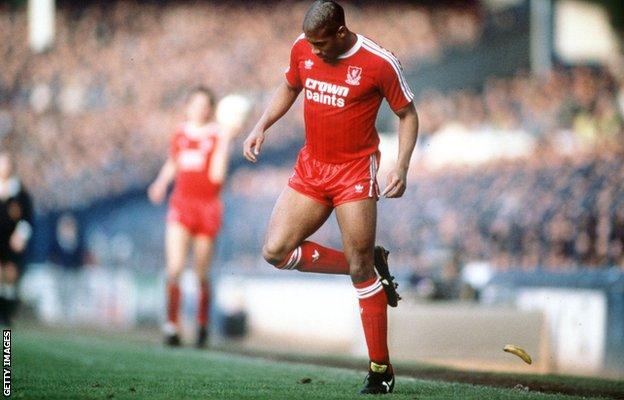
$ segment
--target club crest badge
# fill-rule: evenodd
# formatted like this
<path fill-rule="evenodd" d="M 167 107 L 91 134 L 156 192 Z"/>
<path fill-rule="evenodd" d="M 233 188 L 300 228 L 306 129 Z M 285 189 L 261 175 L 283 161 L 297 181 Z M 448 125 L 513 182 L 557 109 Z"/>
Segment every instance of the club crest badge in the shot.
<path fill-rule="evenodd" d="M 304 62 L 304 68 L 307 70 L 311 70 L 314 64 L 315 63 L 311 60 L 309 59 Z"/>
<path fill-rule="evenodd" d="M 347 74 L 346 83 L 356 86 L 360 84 L 360 81 L 362 72 L 362 68 L 360 67 L 348 66 Z"/>

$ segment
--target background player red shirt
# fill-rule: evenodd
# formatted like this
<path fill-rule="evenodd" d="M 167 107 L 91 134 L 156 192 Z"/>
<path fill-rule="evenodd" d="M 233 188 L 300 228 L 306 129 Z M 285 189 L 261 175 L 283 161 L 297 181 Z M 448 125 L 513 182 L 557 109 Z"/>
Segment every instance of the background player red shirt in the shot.
<path fill-rule="evenodd" d="M 211 123 L 204 126 L 196 127 L 189 124 L 183 125 L 172 137 L 170 148 L 170 155 L 177 165 L 177 173 L 172 197 L 188 197 L 208 200 L 218 196 L 221 189 L 221 182 L 214 182 L 210 180 L 209 172 L 213 154 L 220 136 L 220 126 L 216 123 Z"/>
<path fill-rule="evenodd" d="M 304 114 L 306 133 L 306 147 L 314 158 L 323 162 L 340 163 L 367 156 L 377 151 L 380 139 L 374 125 L 380 105 L 384 97 L 394 111 L 401 109 L 412 102 L 413 95 L 405 80 L 398 60 L 388 51 L 362 35 L 357 34 L 357 42 L 347 53 L 343 54 L 333 63 L 325 62 L 313 53 L 310 45 L 302 34 L 295 42 L 291 50 L 290 64 L 285 74 L 288 83 L 291 87 L 304 90 Z"/>
<path fill-rule="evenodd" d="M 202 234 L 215 239 L 221 226 L 222 212 L 222 205 L 219 196 L 221 188 L 221 182 L 215 182 L 209 178 L 211 166 L 221 133 L 219 125 L 215 123 L 210 123 L 199 127 L 187 124 L 175 133 L 172 139 L 170 150 L 170 157 L 176 164 L 177 172 L 168 215 L 168 219 L 177 221 L 194 234 Z"/>
<path fill-rule="evenodd" d="M 182 343 L 179 333 L 179 314 L 181 302 L 180 276 L 186 265 L 187 258 L 192 246 L 194 269 L 198 286 L 197 327 L 196 346 L 202 347 L 208 342 L 210 299 L 210 282 L 208 273 L 214 249 L 214 241 L 221 227 L 222 207 L 219 194 L 227 172 L 230 142 L 239 133 L 245 117 L 241 110 L 224 107 L 221 114 L 228 117 L 222 126 L 216 122 L 215 96 L 209 88 L 200 86 L 191 91 L 186 104 L 186 123 L 179 128 L 172 137 L 168 157 L 157 177 L 148 189 L 148 196 L 153 203 L 160 204 L 165 198 L 169 184 L 176 181 L 169 205 L 165 239 L 165 246 L 167 273 L 167 319 L 163 327 L 166 345 L 176 346 Z"/>

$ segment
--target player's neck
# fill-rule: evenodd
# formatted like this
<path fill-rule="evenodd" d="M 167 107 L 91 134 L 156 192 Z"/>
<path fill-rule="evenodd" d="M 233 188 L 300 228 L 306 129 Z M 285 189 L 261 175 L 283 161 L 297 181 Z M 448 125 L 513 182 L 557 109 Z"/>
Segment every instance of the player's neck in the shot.
<path fill-rule="evenodd" d="M 185 131 L 186 136 L 192 139 L 199 140 L 204 139 L 211 135 L 212 131 L 211 126 L 215 119 L 210 119 L 205 121 L 187 121 Z"/>
<path fill-rule="evenodd" d="M 340 53 L 341 55 L 346 53 L 350 51 L 356 44 L 358 39 L 356 34 L 354 32 L 348 31 L 347 38 L 345 39 L 345 43 Z"/>
<path fill-rule="evenodd" d="M 195 128 L 201 128 L 206 126 L 214 122 L 214 119 L 211 118 L 206 120 L 200 121 L 195 121 L 191 120 L 187 121 L 187 123 L 190 127 Z"/>

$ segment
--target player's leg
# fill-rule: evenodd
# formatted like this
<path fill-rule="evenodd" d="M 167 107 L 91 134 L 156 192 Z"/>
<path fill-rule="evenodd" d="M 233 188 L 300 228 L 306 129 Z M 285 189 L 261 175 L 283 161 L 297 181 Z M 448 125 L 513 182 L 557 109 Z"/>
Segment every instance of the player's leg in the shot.
<path fill-rule="evenodd" d="M 198 331 L 196 345 L 198 347 L 204 347 L 208 339 L 209 315 L 210 310 L 211 290 L 209 271 L 212 260 L 214 249 L 214 242 L 211 237 L 204 235 L 198 235 L 193 238 L 194 264 L 194 270 L 197 278 L 198 286 L 198 298 L 197 315 Z"/>
<path fill-rule="evenodd" d="M 337 274 L 348 274 L 348 265 L 342 252 L 321 246 L 305 239 L 315 232 L 327 219 L 332 212 L 333 208 L 298 192 L 287 185 L 281 194 L 276 203 L 271 216 L 263 248 L 263 256 L 267 262 L 280 269 L 290 270 L 295 269 L 304 272 L 330 273 Z"/>
<path fill-rule="evenodd" d="M 394 383 L 393 371 L 390 362 L 387 341 L 387 298 L 381 282 L 375 271 L 375 262 L 374 251 L 377 211 L 375 198 L 370 198 L 362 200 L 347 202 L 336 207 L 336 213 L 342 236 L 344 251 L 350 267 L 350 275 L 358 296 L 362 323 L 368 349 L 370 361 L 370 369 L 365 386 L 361 393 L 387 393 L 392 391 Z"/>
<path fill-rule="evenodd" d="M 0 326 L 4 326 L 8 325 L 7 320 L 7 302 L 1 289 L 3 284 L 3 279 L 4 261 L 0 259 Z M 2 250 L 0 247 L 0 251 Z"/>
<path fill-rule="evenodd" d="M 19 277 L 19 271 L 17 263 L 13 261 L 8 261 L 3 264 L 2 273 L 2 284 L 1 291 L 5 309 L 5 324 L 10 325 L 13 316 L 17 308 L 17 281 Z"/>
<path fill-rule="evenodd" d="M 19 270 L 15 261 L 4 261 L 0 270 L 2 274 L 0 282 L 0 304 L 1 324 L 9 325 L 17 307 L 17 280 L 19 276 Z"/>
<path fill-rule="evenodd" d="M 179 332 L 179 315 L 181 296 L 179 281 L 181 275 L 184 268 L 192 237 L 191 233 L 186 227 L 173 220 L 167 221 L 165 244 L 166 249 L 167 279 L 167 322 L 165 326 L 166 343 L 170 345 L 180 345 Z"/>

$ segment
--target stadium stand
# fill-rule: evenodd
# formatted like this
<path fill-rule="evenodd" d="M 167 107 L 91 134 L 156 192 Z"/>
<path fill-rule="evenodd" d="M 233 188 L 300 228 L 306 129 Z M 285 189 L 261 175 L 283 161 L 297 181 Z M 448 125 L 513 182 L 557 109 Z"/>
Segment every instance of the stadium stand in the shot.
<path fill-rule="evenodd" d="M 585 266 L 596 267 L 617 265 L 624 268 L 624 188 L 619 184 L 624 178 L 624 165 L 621 152 L 572 158 L 551 153 L 546 159 L 541 157 L 492 163 L 485 166 L 419 172 L 414 175 L 406 197 L 410 200 L 382 201 L 380 205 L 379 241 L 393 244 L 396 250 L 393 254 L 393 262 L 405 271 L 417 265 L 421 272 L 437 266 L 435 252 L 462 253 L 463 262 L 488 260 L 499 269 L 517 268 L 526 269 L 555 269 Z M 275 198 L 286 179 L 289 169 L 280 170 L 240 171 L 233 176 L 231 195 L 238 205 L 236 210 L 251 210 L 242 219 L 246 226 L 263 226 L 265 217 L 258 209 Z M 247 256 L 245 249 L 255 249 L 258 233 L 251 229 L 238 235 L 232 255 Z M 340 247 L 338 232 L 327 231 L 325 239 Z M 234 225 L 240 214 L 231 217 Z"/>
<path fill-rule="evenodd" d="M 103 210 L 114 209 L 115 197 L 140 192 L 153 177 L 165 154 L 169 133 L 180 118 L 170 110 L 177 109 L 187 88 L 201 81 L 215 87 L 220 94 L 241 90 L 262 105 L 280 78 L 291 41 L 299 32 L 296 22 L 307 5 L 299 1 L 278 14 L 255 3 L 251 8 L 239 3 L 143 3 L 123 1 L 107 6 L 61 5 L 56 18 L 60 20 L 55 47 L 39 55 L 26 50 L 26 10 L 0 8 L 0 23 L 8 40 L 0 40 L 0 53 L 6 62 L 0 72 L 0 143 L 19 154 L 21 174 L 33 190 L 38 208 L 42 213 L 86 206 L 79 218 L 98 222 Z M 467 259 L 492 258 L 500 268 L 518 266 L 522 268 L 622 264 L 622 191 L 616 183 L 624 177 L 620 155 L 623 131 L 624 85 L 603 67 L 559 68 L 539 77 L 521 71 L 510 77 L 489 77 L 480 90 L 422 91 L 416 103 L 421 117 L 421 148 L 427 149 L 450 132 L 520 138 L 533 142 L 530 153 L 520 160 L 490 162 L 478 167 L 446 166 L 430 171 L 421 159 L 411 175 L 411 207 L 402 202 L 382 204 L 382 216 L 406 209 L 410 218 L 381 224 L 380 239 L 396 244 L 400 250 L 394 255 L 405 270 L 414 265 L 427 269 L 427 253 L 439 248 L 461 250 Z M 356 14 L 354 28 L 391 47 L 416 76 L 420 62 L 434 62 L 445 52 L 476 45 L 485 33 L 485 19 L 478 6 L 467 7 L 398 5 L 389 9 L 374 4 L 350 5 L 349 15 Z M 267 144 L 265 160 L 277 165 L 257 171 L 242 168 L 240 159 L 234 160 L 235 172 L 228 187 L 230 218 L 237 241 L 221 253 L 228 259 L 257 259 L 258 241 L 266 215 L 252 211 L 245 217 L 257 222 L 236 230 L 237 219 L 253 204 L 266 203 L 266 213 L 270 212 L 271 199 L 286 181 L 294 150 L 303 141 L 299 105 L 274 129 L 279 132 Z M 134 248 L 153 254 L 154 235 L 139 235 Z M 335 229 L 320 232 L 330 245 L 340 246 Z M 106 204 L 95 211 L 86 207 L 96 201 Z M 527 210 L 540 210 L 527 217 Z"/>
<path fill-rule="evenodd" d="M 0 137 L 3 143 L 19 154 L 26 181 L 35 191 L 39 207 L 47 210 L 89 204 L 93 200 L 142 186 L 153 176 L 167 145 L 168 135 L 180 117 L 172 113 L 188 88 L 200 82 L 215 88 L 219 95 L 241 90 L 261 103 L 280 80 L 291 42 L 299 33 L 298 19 L 308 5 L 300 1 L 275 14 L 267 7 L 233 2 L 179 3 L 147 3 L 127 1 L 97 5 L 63 4 L 57 13 L 58 29 L 54 47 L 43 54 L 33 54 L 22 44 L 27 43 L 26 10 L 0 6 L 0 22 L 4 31 L 0 49 L 4 62 L 0 74 Z M 366 27 L 366 32 L 382 43 L 392 43 L 394 52 L 412 65 L 420 60 L 433 59 L 445 48 L 463 46 L 478 39 L 481 25 L 478 8 L 427 7 L 404 5 L 388 9 L 378 5 L 353 6 L 350 12 L 360 14 L 353 20 Z M 271 144 L 276 150 L 300 142 L 302 126 L 298 112 L 292 112 L 280 126 L 282 139 Z"/>

